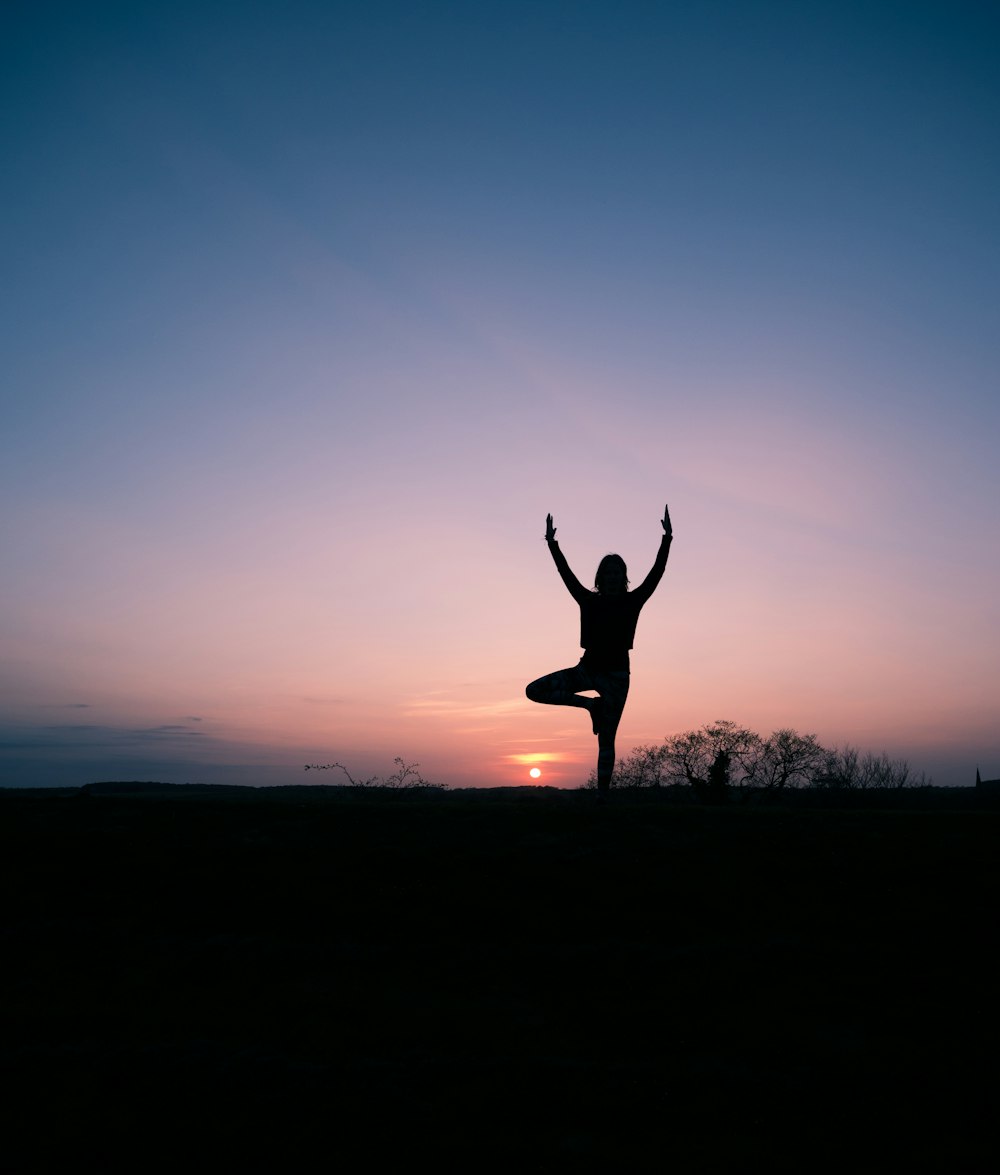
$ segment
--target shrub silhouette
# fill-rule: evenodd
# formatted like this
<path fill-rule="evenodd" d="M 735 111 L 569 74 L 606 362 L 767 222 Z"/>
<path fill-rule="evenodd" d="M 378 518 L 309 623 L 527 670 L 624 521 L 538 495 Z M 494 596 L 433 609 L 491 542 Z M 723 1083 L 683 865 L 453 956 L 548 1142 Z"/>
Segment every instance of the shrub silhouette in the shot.
<path fill-rule="evenodd" d="M 365 779 L 355 779 L 344 765 L 338 762 L 326 764 L 305 764 L 304 770 L 323 770 L 340 769 L 347 778 L 351 787 L 378 789 L 421 789 L 446 790 L 446 785 L 429 782 L 422 777 L 419 771 L 419 763 L 406 764 L 401 757 L 395 757 L 396 772 L 388 776 L 373 775 Z"/>

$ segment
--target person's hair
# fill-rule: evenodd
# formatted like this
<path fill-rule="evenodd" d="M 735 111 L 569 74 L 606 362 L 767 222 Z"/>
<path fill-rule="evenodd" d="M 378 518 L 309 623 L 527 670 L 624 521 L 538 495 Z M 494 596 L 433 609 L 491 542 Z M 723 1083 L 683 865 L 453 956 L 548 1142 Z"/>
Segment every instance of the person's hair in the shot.
<path fill-rule="evenodd" d="M 603 557 L 597 569 L 594 583 L 595 589 L 599 594 L 602 589 L 602 580 L 607 571 L 614 567 L 619 568 L 624 579 L 626 591 L 629 583 L 626 564 L 620 555 L 611 553 Z"/>

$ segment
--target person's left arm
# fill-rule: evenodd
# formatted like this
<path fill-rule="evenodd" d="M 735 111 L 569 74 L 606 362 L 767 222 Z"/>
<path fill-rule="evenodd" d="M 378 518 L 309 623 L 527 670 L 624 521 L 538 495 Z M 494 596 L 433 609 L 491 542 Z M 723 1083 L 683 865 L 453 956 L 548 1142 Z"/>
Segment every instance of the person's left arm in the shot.
<path fill-rule="evenodd" d="M 640 604 L 644 603 L 652 594 L 659 583 L 664 573 L 673 536 L 668 507 L 666 505 L 661 523 L 664 532 L 661 541 L 653 566 L 643 582 L 633 591 L 628 594 L 634 598 L 638 597 Z"/>

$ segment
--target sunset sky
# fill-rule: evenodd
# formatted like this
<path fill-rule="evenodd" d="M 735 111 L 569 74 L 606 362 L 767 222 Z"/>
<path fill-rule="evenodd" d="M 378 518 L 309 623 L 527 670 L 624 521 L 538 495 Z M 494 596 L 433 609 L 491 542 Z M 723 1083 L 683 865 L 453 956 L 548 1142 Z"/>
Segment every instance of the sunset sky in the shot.
<path fill-rule="evenodd" d="M 1000 773 L 1000 9 L 958 2 L 404 3 L 104 3 L 7 6 L 0 49 L 2 427 L 0 431 L 0 784 L 26 786 L 122 779 L 251 783 L 337 782 L 302 766 L 340 761 L 356 776 L 391 772 L 395 755 L 451 786 L 523 784 L 536 763 L 546 784 L 582 785 L 597 754 L 585 713 L 528 703 L 525 682 L 578 660 L 579 615 L 542 541 L 548 511 L 571 567 L 588 584 L 603 553 L 620 552 L 636 585 L 652 565 L 668 501 L 676 535 L 665 578 L 640 618 L 619 752 L 719 718 L 904 756 L 943 785 Z"/>

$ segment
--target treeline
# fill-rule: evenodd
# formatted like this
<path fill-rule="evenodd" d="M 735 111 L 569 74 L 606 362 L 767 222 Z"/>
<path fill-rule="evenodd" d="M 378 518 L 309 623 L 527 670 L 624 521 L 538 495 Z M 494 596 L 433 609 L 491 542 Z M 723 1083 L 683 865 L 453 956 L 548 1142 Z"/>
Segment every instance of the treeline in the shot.
<path fill-rule="evenodd" d="M 709 796 L 722 793 L 728 788 L 780 790 L 805 787 L 835 789 L 894 789 L 929 786 L 931 781 L 923 772 L 915 774 L 906 760 L 890 758 L 886 753 L 863 752 L 849 745 L 832 750 L 821 745 L 814 734 L 801 734 L 790 728 L 779 729 L 765 737 L 732 721 L 719 720 L 700 728 L 671 736 L 659 745 L 639 745 L 616 763 L 612 786 L 636 788 L 687 785 Z M 592 774 L 587 786 L 596 786 L 596 776 Z"/>

